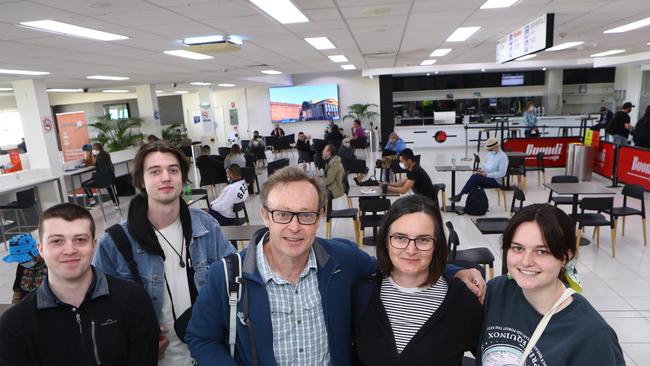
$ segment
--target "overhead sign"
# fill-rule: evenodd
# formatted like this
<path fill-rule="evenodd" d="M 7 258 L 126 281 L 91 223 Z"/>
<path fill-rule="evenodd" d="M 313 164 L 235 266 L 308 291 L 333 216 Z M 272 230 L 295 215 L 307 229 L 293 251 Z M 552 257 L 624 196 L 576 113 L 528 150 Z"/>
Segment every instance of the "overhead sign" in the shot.
<path fill-rule="evenodd" d="M 553 46 L 554 15 L 553 12 L 544 15 L 504 36 L 497 41 L 496 50 L 496 63 L 504 63 L 526 55 L 531 54 Z"/>

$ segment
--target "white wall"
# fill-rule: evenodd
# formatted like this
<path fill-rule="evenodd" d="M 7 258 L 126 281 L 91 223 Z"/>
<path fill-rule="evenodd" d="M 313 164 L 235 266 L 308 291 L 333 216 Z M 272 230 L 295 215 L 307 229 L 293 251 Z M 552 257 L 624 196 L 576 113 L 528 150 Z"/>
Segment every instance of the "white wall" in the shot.
<path fill-rule="evenodd" d="M 11 95 L 1 96 L 0 97 L 0 110 L 17 110 L 17 107 L 14 95 L 12 93 Z"/>

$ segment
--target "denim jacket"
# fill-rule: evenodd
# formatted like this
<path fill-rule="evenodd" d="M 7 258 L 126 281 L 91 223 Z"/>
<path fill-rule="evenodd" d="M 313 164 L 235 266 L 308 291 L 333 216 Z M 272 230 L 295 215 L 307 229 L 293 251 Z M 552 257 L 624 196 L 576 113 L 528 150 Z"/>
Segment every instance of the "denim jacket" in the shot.
<path fill-rule="evenodd" d="M 189 208 L 189 214 L 191 219 L 192 237 L 189 247 L 191 263 L 195 271 L 194 280 L 198 291 L 205 284 L 207 271 L 212 264 L 227 255 L 234 252 L 234 248 L 225 237 L 214 218 L 200 209 Z M 136 241 L 127 229 L 127 223 L 125 219 L 121 224 L 131 242 L 135 244 L 134 256 L 143 285 L 151 297 L 158 319 L 160 319 L 165 286 L 164 273 L 164 263 L 161 256 L 145 251 L 140 243 Z M 104 233 L 100 239 L 93 260 L 93 264 L 98 270 L 115 277 L 133 281 L 133 277 L 126 262 L 114 243 L 113 239 L 108 233 Z"/>

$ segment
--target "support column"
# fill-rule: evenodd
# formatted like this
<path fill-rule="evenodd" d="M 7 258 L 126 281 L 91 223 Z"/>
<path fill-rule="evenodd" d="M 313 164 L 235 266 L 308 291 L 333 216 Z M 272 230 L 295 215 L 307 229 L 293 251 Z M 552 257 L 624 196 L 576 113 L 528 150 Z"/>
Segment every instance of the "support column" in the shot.
<path fill-rule="evenodd" d="M 218 115 L 217 103 L 214 99 L 214 91 L 209 87 L 203 87 L 198 89 L 199 105 L 201 116 L 201 143 L 210 145 L 215 152 L 219 142 L 223 143 L 227 140 L 221 116 Z"/>
<path fill-rule="evenodd" d="M 43 169 L 50 170 L 52 175 L 62 175 L 63 170 L 60 152 L 58 148 L 56 132 L 44 80 L 19 80 L 13 82 L 14 93 L 18 110 L 21 118 L 25 141 L 28 151 L 30 170 Z M 59 195 L 55 183 L 40 185 L 38 189 L 42 208 L 45 209 L 59 202 Z M 62 186 L 65 192 L 64 180 L 61 180 Z"/>
<path fill-rule="evenodd" d="M 641 117 L 644 110 L 639 107 L 641 93 L 642 79 L 641 65 L 628 65 L 626 66 L 618 66 L 615 71 L 614 94 L 615 95 L 616 111 L 624 103 L 629 101 L 636 106 L 629 114 L 633 125 Z"/>
<path fill-rule="evenodd" d="M 544 108 L 544 115 L 562 115 L 562 103 L 563 81 L 563 69 L 554 69 L 545 71 L 545 91 L 543 104 Z"/>
<path fill-rule="evenodd" d="M 142 126 L 140 128 L 141 133 L 143 133 L 145 140 L 148 135 L 152 134 L 162 139 L 162 132 L 157 97 L 154 85 L 147 84 L 145 85 L 140 85 L 136 86 L 136 91 L 139 115 L 143 120 Z"/>
<path fill-rule="evenodd" d="M 390 133 L 394 131 L 395 125 L 393 113 L 393 86 L 392 75 L 380 75 L 379 80 L 380 106 L 380 120 L 381 142 L 386 142 Z"/>

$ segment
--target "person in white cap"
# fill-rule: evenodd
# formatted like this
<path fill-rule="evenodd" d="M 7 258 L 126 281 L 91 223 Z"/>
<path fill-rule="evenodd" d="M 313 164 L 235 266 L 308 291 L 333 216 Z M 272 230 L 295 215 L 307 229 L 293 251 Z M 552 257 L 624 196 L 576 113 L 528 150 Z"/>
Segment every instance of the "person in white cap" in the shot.
<path fill-rule="evenodd" d="M 485 164 L 474 174 L 467 181 L 460 193 L 450 198 L 451 202 L 459 202 L 464 194 L 467 194 L 476 187 L 489 188 L 495 188 L 499 186 L 499 180 L 505 176 L 508 168 L 508 157 L 500 148 L 500 144 L 496 138 L 489 138 L 485 144 L 485 148 L 488 152 Z"/>

